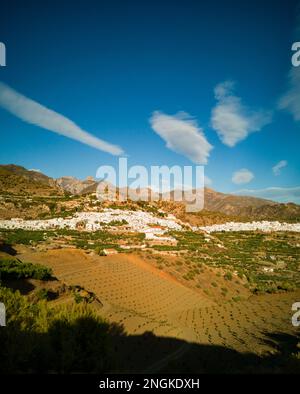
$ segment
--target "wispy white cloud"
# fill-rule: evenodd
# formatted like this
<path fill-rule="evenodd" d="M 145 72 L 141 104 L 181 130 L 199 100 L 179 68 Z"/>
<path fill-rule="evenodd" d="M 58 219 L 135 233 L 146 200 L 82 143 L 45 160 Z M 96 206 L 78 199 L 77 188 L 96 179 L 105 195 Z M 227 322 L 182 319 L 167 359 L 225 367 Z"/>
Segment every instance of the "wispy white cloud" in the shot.
<path fill-rule="evenodd" d="M 241 169 L 233 173 L 232 180 L 233 183 L 238 184 L 245 184 L 250 182 L 250 181 L 254 179 L 254 174 L 250 171 L 247 169 Z"/>
<path fill-rule="evenodd" d="M 226 81 L 216 86 L 214 91 L 217 102 L 216 106 L 213 108 L 211 116 L 211 124 L 214 130 L 216 130 L 222 142 L 229 147 L 234 147 L 239 142 L 245 139 L 250 133 L 261 130 L 266 125 L 272 121 L 272 113 L 269 111 L 255 111 L 251 110 L 242 104 L 241 98 L 234 94 L 234 82 L 230 81 Z"/>
<path fill-rule="evenodd" d="M 300 121 L 300 67 L 292 67 L 289 73 L 288 78 L 288 89 L 286 93 L 281 97 L 278 104 L 278 108 L 286 110 L 292 115 L 295 121 Z"/>
<path fill-rule="evenodd" d="M 210 153 L 213 147 L 207 140 L 202 129 L 198 126 L 197 121 L 188 114 L 184 112 L 180 112 L 175 115 L 168 115 L 158 111 L 155 111 L 150 118 L 150 123 L 152 128 L 161 138 L 165 140 L 167 148 L 168 148 L 187 157 L 192 161 L 198 164 L 206 164 Z"/>
<path fill-rule="evenodd" d="M 123 152 L 121 148 L 100 139 L 94 136 L 82 129 L 72 121 L 64 116 L 54 111 L 23 95 L 1 82 L 0 83 L 0 106 L 22 120 L 48 130 L 65 136 L 95 148 L 109 153 L 113 155 L 119 155 Z"/>
<path fill-rule="evenodd" d="M 272 170 L 275 176 L 276 176 L 280 175 L 281 171 L 281 169 L 287 166 L 288 162 L 286 160 L 282 160 L 280 161 L 276 164 L 276 165 L 272 167 Z"/>
<path fill-rule="evenodd" d="M 262 198 L 269 199 L 281 202 L 294 202 L 298 204 L 300 203 L 300 186 L 298 187 L 287 188 L 281 187 L 270 187 L 262 189 L 242 189 L 231 193 L 234 194 L 241 195 L 254 196 Z"/>
<path fill-rule="evenodd" d="M 29 169 L 29 171 L 41 173 L 41 170 L 39 169 Z"/>

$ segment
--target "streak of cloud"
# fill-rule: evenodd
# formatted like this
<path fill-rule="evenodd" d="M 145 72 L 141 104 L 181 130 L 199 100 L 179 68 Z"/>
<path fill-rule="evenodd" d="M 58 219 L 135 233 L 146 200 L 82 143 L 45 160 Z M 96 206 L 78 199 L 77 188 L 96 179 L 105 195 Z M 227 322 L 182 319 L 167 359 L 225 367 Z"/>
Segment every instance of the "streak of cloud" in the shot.
<path fill-rule="evenodd" d="M 54 111 L 23 95 L 0 81 L 0 106 L 15 116 L 28 123 L 33 124 L 47 130 L 51 131 L 69 138 L 73 139 L 97 149 L 114 155 L 119 155 L 123 153 L 121 148 L 98 138 L 82 129 L 70 119 Z"/>
<path fill-rule="evenodd" d="M 272 170 L 275 176 L 276 176 L 280 175 L 282 168 L 286 167 L 288 163 L 286 160 L 283 160 L 279 161 L 276 165 L 272 167 Z"/>
<path fill-rule="evenodd" d="M 283 187 L 269 187 L 262 189 L 242 189 L 231 193 L 236 195 L 251 196 L 268 199 L 281 202 L 293 202 L 299 205 L 300 201 L 300 186 L 287 188 Z"/>

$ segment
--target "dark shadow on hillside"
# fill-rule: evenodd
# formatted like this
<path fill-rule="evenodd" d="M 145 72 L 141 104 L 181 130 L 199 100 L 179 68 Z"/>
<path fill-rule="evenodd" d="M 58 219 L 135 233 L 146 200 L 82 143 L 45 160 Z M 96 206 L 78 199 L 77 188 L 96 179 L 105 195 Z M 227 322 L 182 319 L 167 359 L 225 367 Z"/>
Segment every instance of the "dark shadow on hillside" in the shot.
<path fill-rule="evenodd" d="M 300 360 L 293 357 L 292 353 L 300 352 L 297 347 L 300 337 L 279 333 L 267 335 L 266 341 L 277 349 L 278 353 L 262 357 L 252 353 L 240 353 L 234 350 L 220 346 L 195 344 L 172 338 L 158 337 L 150 333 L 142 335 L 126 335 L 122 326 L 116 324 L 100 323 L 90 317 L 76 319 L 75 323 L 70 323 L 66 319 L 54 321 L 46 333 L 40 333 L 22 329 L 22 322 L 12 322 L 9 326 L 0 328 L 0 373 L 80 373 L 131 372 L 194 373 L 300 373 Z M 183 350 L 178 358 L 169 357 L 174 353 L 178 354 L 179 349 Z"/>
<path fill-rule="evenodd" d="M 36 288 L 35 287 L 28 279 L 14 279 L 16 280 L 10 279 L 5 279 L 1 281 L 3 286 L 7 287 L 15 291 L 18 290 L 23 295 L 27 295 Z"/>
<path fill-rule="evenodd" d="M 291 373 L 300 374 L 300 349 L 298 345 L 300 342 L 300 335 L 293 335 L 285 333 L 264 333 L 265 339 L 263 342 L 270 347 L 269 353 L 264 356 L 260 356 L 254 353 L 241 353 L 232 349 L 221 346 L 192 344 L 190 352 L 185 355 L 179 360 L 170 363 L 160 372 L 203 373 L 212 373 L 216 374 L 221 373 L 231 374 L 238 373 L 261 373 Z M 298 354 L 298 358 L 294 355 Z"/>
<path fill-rule="evenodd" d="M 8 254 L 12 256 L 16 256 L 17 252 L 11 245 L 4 242 L 0 241 L 0 251 Z"/>
<path fill-rule="evenodd" d="M 265 333 L 266 338 L 264 342 L 275 349 L 281 354 L 283 354 L 288 355 L 288 354 L 300 352 L 300 334 L 298 335 L 293 335 L 285 333 Z"/>

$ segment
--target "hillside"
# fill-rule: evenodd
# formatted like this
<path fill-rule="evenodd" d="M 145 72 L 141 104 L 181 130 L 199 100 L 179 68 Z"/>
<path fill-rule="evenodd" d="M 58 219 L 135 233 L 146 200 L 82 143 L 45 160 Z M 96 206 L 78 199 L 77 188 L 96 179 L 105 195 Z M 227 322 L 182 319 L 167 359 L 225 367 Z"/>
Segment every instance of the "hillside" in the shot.
<path fill-rule="evenodd" d="M 0 165 L 0 186 L 1 194 L 26 195 L 40 196 L 63 195 L 64 191 L 57 185 L 56 181 L 49 177 L 37 171 L 32 170 L 28 170 L 23 167 L 11 164 L 9 165 Z"/>
<path fill-rule="evenodd" d="M 273 220 L 293 222 L 300 222 L 300 206 L 293 203 L 280 203 L 269 200 L 248 196 L 240 196 L 218 192 L 205 187 L 204 196 L 204 209 L 197 213 L 185 213 L 184 204 L 180 204 L 173 201 L 161 201 L 160 206 L 168 212 L 173 212 L 177 217 L 194 225 L 206 225 L 215 222 L 222 223 L 230 221 L 268 220 Z"/>
<path fill-rule="evenodd" d="M 95 204 L 92 203 L 98 183 L 91 177 L 81 180 L 68 176 L 62 177 L 56 180 L 36 171 L 28 170 L 23 167 L 14 165 L 0 165 L 0 186 L 1 190 L 0 217 L 8 219 L 12 217 L 31 218 L 57 216 L 63 214 L 71 214 L 77 211 L 95 209 Z M 194 225 L 206 225 L 231 221 L 260 220 L 275 220 L 293 222 L 300 222 L 300 206 L 291 202 L 285 204 L 259 198 L 244 196 L 239 196 L 221 193 L 205 187 L 204 211 L 196 213 L 186 213 L 184 204 L 172 201 L 136 202 L 117 203 L 122 207 L 133 209 L 156 210 L 161 209 L 176 216 L 180 219 Z M 115 202 L 105 201 L 99 204 L 106 206 L 114 206 Z"/>
<path fill-rule="evenodd" d="M 300 221 L 300 206 L 293 203 L 279 203 L 269 200 L 247 196 L 239 196 L 217 192 L 211 189 L 205 188 L 205 209 L 208 211 L 219 212 L 224 214 L 260 220 L 268 220 L 272 219 L 275 220 Z"/>
<path fill-rule="evenodd" d="M 31 313 L 30 320 L 35 345 L 59 343 L 57 354 L 64 356 L 60 342 L 62 325 L 57 325 L 57 318 L 64 318 L 59 307 L 72 313 L 66 321 L 73 324 L 64 326 L 63 337 L 66 343 L 78 343 L 71 339 L 75 336 L 85 343 L 83 350 L 79 347 L 79 359 L 89 343 L 89 356 L 102 337 L 99 325 L 91 325 L 91 316 L 100 317 L 110 334 L 108 353 L 96 349 L 94 360 L 98 361 L 98 355 L 116 359 L 119 372 L 170 372 L 187 370 L 195 372 L 233 371 L 280 371 L 284 367 L 288 371 L 299 371 L 299 339 L 296 328 L 290 323 L 292 302 L 299 297 L 299 272 L 297 263 L 299 254 L 299 234 L 218 233 L 208 237 L 206 233 L 177 232 L 178 243 L 170 248 L 149 247 L 137 250 L 136 243 L 144 243 L 143 238 L 134 240 L 131 251 L 124 249 L 113 255 L 99 255 L 97 249 L 112 242 L 121 242 L 126 237 L 107 232 L 90 233 L 74 232 L 42 232 L 35 234 L 34 243 L 32 234 L 13 230 L 2 232 L 4 246 L 9 246 L 15 257 L 2 253 L 4 259 L 0 263 L 8 288 L 0 289 L 16 313 L 24 318 L 24 311 L 39 313 L 37 320 Z M 17 343 L 23 357 L 16 357 L 15 348 L 4 346 L 8 360 L 13 360 L 5 368 L 12 371 L 27 367 L 27 360 L 37 360 L 30 368 L 31 373 L 38 367 L 37 346 L 24 346 L 24 332 L 15 330 L 0 331 L 7 334 L 3 339 L 3 343 Z M 46 371 L 57 372 L 62 364 L 48 356 L 42 366 Z M 90 307 L 89 324 L 80 317 L 78 329 L 73 323 L 74 317 L 85 308 Z M 20 289 L 31 302 L 22 311 L 21 295 L 14 295 L 10 289 Z M 78 358 L 76 349 L 74 363 L 67 362 L 71 372 L 78 372 Z M 81 363 L 79 372 L 90 371 L 94 364 Z M 44 317 L 51 316 L 55 313 L 57 331 Z M 52 272 L 56 280 L 47 281 L 39 276 Z M 8 326 L 16 327 L 16 315 L 9 315 Z M 27 275 L 31 268 L 31 278 L 14 279 L 15 274 Z M 46 333 L 42 338 L 39 328 L 43 322 Z M 246 354 L 251 360 L 250 364 L 243 358 Z M 286 249 L 288 244 L 289 250 L 287 260 Z M 73 237 L 77 238 L 76 244 L 72 242 Z M 48 348 L 40 354 L 47 354 Z M 38 273 L 40 280 L 34 279 Z"/>
<path fill-rule="evenodd" d="M 265 199 L 248 196 L 240 196 L 218 192 L 212 189 L 205 188 L 204 203 L 204 210 L 197 214 L 186 214 L 184 205 L 176 202 L 169 204 L 163 201 L 157 203 L 163 208 L 170 212 L 174 213 L 183 220 L 186 220 L 192 224 L 197 225 L 204 225 L 214 222 L 214 218 L 219 222 L 223 222 L 231 220 L 235 221 L 239 219 L 244 220 L 254 219 L 259 220 L 275 220 L 300 221 L 300 206 L 293 203 L 280 203 Z M 65 190 L 73 194 L 81 195 L 95 192 L 98 184 L 91 176 L 82 181 L 72 177 L 63 177 L 56 180 L 57 184 Z M 147 195 L 149 189 L 142 189 L 142 195 Z M 120 189 L 120 193 L 124 192 L 124 189 Z M 160 196 L 156 192 L 156 199 Z M 163 195 L 159 198 L 162 199 Z"/>
<path fill-rule="evenodd" d="M 250 207 L 257 208 L 269 205 L 279 205 L 276 202 L 269 200 L 254 197 L 244 196 L 239 196 L 218 192 L 209 188 L 205 188 L 205 209 L 212 211 L 218 211 L 223 212 L 227 214 L 239 214 L 243 211 L 245 207 Z"/>

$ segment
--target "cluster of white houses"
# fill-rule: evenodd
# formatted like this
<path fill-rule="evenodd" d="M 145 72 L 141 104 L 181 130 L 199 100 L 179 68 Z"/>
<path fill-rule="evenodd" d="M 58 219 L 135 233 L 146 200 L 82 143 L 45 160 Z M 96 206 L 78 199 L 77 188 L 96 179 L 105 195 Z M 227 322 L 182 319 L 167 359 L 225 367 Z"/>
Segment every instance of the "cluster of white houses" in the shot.
<path fill-rule="evenodd" d="M 102 230 L 108 227 L 113 228 L 117 227 L 126 231 L 145 233 L 147 239 L 154 239 L 158 237 L 163 240 L 165 233 L 171 230 L 182 231 L 184 226 L 172 215 L 164 217 L 158 217 L 149 212 L 114 209 L 106 209 L 101 212 L 83 212 L 75 214 L 72 218 L 56 218 L 45 220 L 25 220 L 16 218 L 8 220 L 0 220 L 0 228 L 6 229 L 43 230 L 66 229 L 93 231 Z M 253 231 L 257 230 L 265 232 L 282 231 L 289 231 L 300 232 L 300 223 L 281 223 L 277 221 L 261 221 L 257 222 L 247 222 L 243 223 L 231 222 L 223 224 L 217 224 L 209 226 L 197 227 L 188 226 L 194 231 L 201 230 L 207 233 L 225 231 Z M 166 240 L 171 237 L 165 236 Z"/>
<path fill-rule="evenodd" d="M 165 218 L 156 217 L 152 213 L 141 211 L 134 211 L 115 209 L 106 209 L 101 212 L 81 212 L 76 214 L 71 218 L 55 218 L 46 220 L 24 220 L 16 218 L 8 220 L 0 220 L 0 228 L 7 229 L 42 230 L 67 229 L 75 230 L 79 229 L 87 231 L 93 231 L 102 230 L 108 227 L 115 228 L 121 228 L 127 231 L 145 233 L 147 239 L 154 239 L 159 236 L 161 240 L 163 235 L 170 230 L 174 230 L 178 231 L 182 230 L 182 226 L 177 222 L 175 217 L 171 215 Z"/>
<path fill-rule="evenodd" d="M 235 231 L 256 231 L 256 230 L 264 232 L 278 232 L 283 231 L 300 232 L 300 223 L 283 223 L 276 221 L 254 221 L 252 222 L 247 222 L 243 223 L 235 222 L 230 222 L 222 224 L 217 224 L 209 226 L 198 227 L 193 229 L 201 230 L 205 231 L 209 233 L 214 232 L 219 232 L 226 231 L 224 232 Z"/>

